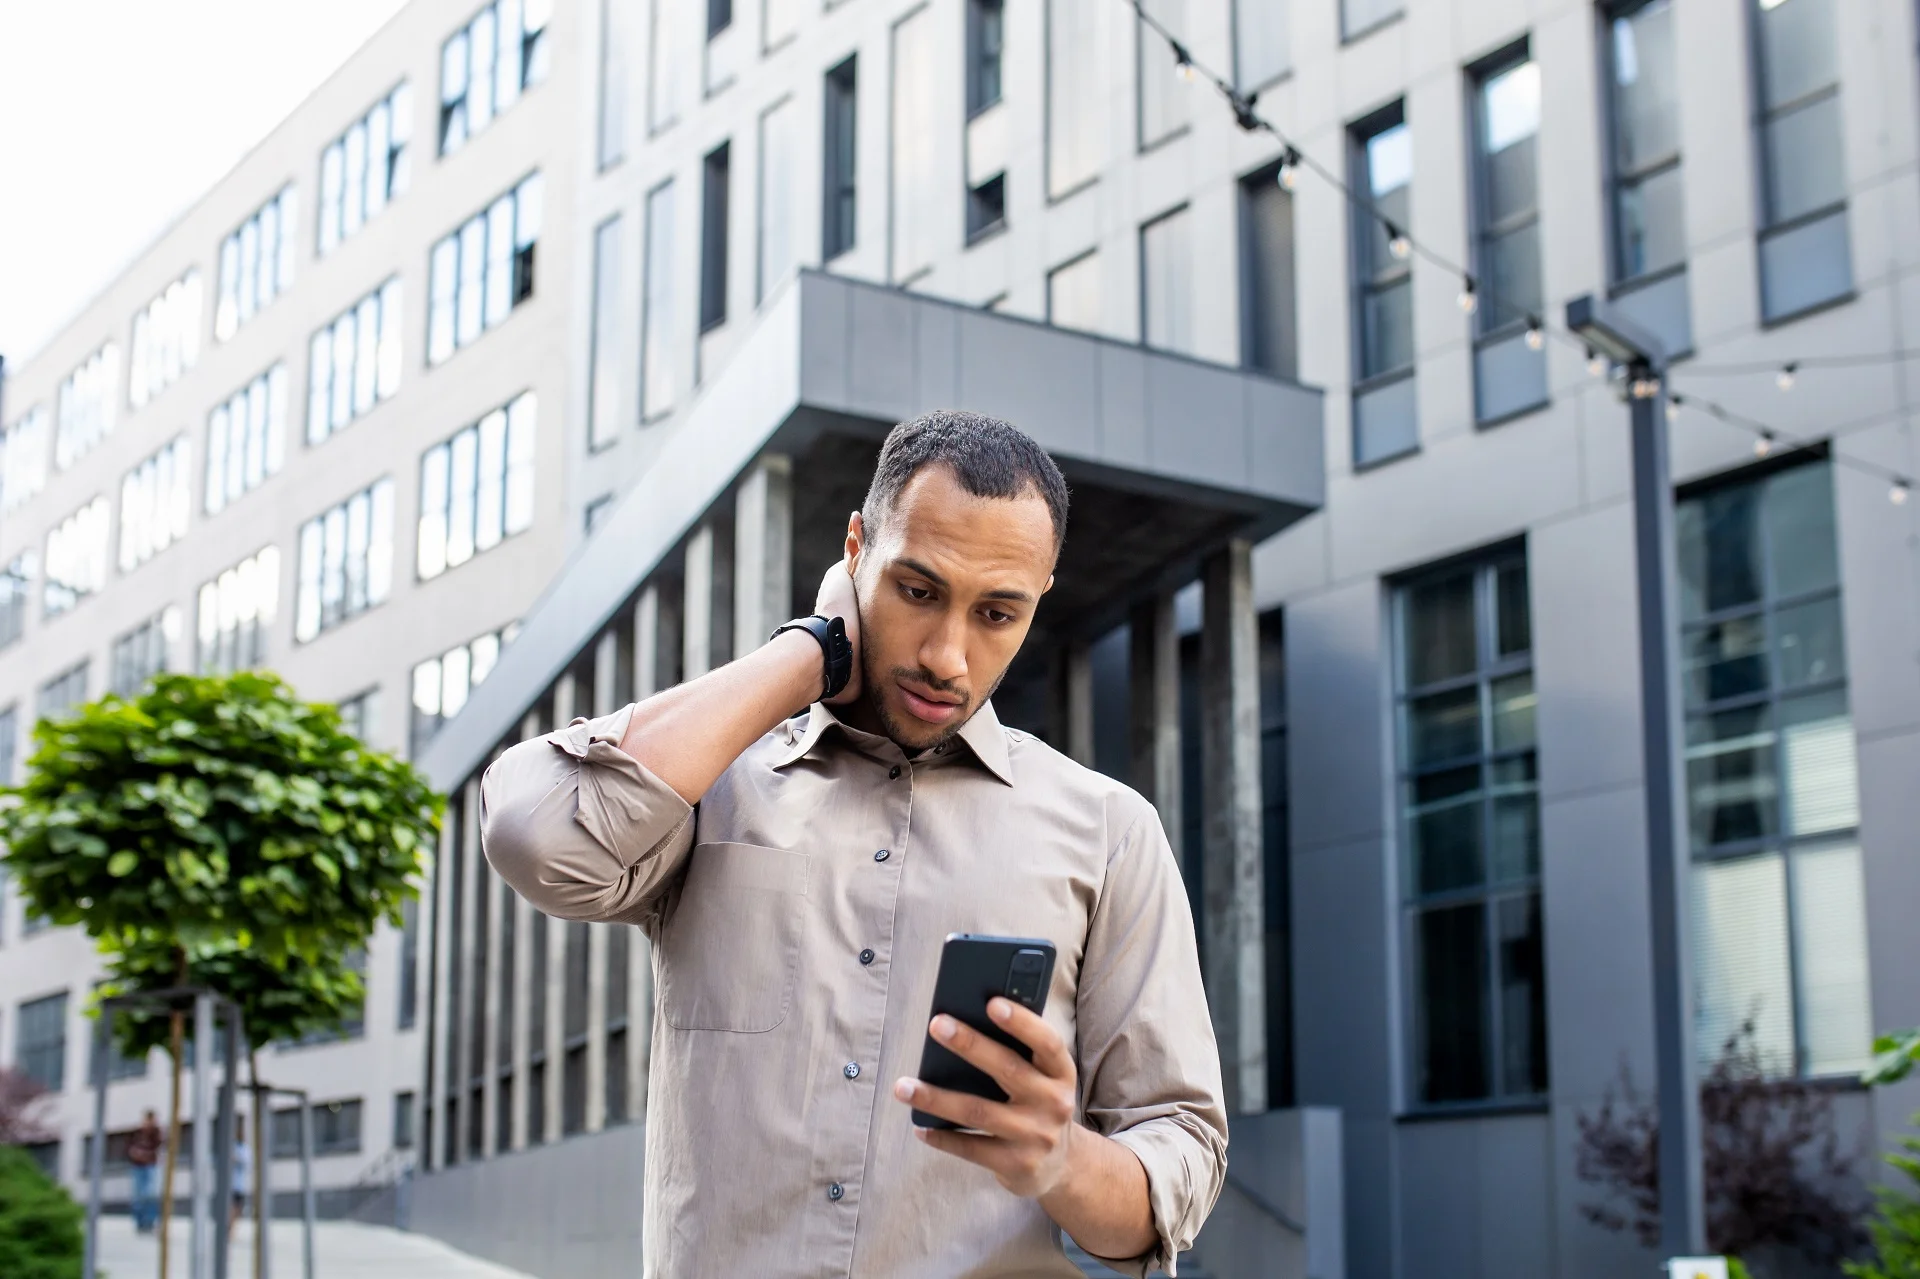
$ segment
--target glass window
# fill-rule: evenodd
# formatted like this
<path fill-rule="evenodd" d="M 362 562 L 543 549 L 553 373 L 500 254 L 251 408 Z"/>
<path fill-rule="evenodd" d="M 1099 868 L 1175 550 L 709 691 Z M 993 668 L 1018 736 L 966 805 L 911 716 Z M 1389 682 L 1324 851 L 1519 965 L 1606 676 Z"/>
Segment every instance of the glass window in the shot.
<path fill-rule="evenodd" d="M 687 20 L 689 6 L 684 0 L 652 0 L 648 114 L 649 132 L 656 133 L 673 125 L 686 106 L 692 61 L 693 33 Z"/>
<path fill-rule="evenodd" d="M 1536 329 L 1543 306 L 1539 238 L 1537 154 L 1540 107 L 1540 68 L 1523 53 L 1482 69 L 1473 76 L 1474 126 L 1474 256 L 1480 299 L 1476 312 L 1475 384 L 1477 420 L 1494 423 L 1547 402 L 1544 346 Z"/>
<path fill-rule="evenodd" d="M 1142 293 L 1141 297 L 1142 337 L 1146 345 L 1186 354 L 1194 353 L 1191 215 L 1184 207 L 1143 226 L 1140 233 Z"/>
<path fill-rule="evenodd" d="M 393 481 L 384 478 L 305 523 L 300 530 L 295 625 L 295 639 L 304 642 L 386 600 L 391 588 Z"/>
<path fill-rule="evenodd" d="M 186 535 L 191 503 L 190 441 L 182 434 L 126 474 L 121 485 L 118 566 L 122 572 L 129 572 Z"/>
<path fill-rule="evenodd" d="M 1347 40 L 1365 33 L 1402 13 L 1404 9 L 1404 0 L 1341 0 L 1343 35 Z"/>
<path fill-rule="evenodd" d="M 429 364 L 438 364 L 500 323 L 533 293 L 535 258 L 541 212 L 541 176 L 536 172 L 437 242 L 430 254 Z"/>
<path fill-rule="evenodd" d="M 1240 193 L 1243 252 L 1242 304 L 1243 364 L 1283 378 L 1297 377 L 1298 327 L 1294 259 L 1294 225 L 1291 193 L 1278 183 L 1278 165 L 1268 167 L 1243 180 Z"/>
<path fill-rule="evenodd" d="M 1770 1067 L 1808 1074 L 1853 1073 L 1865 1065 L 1871 1036 L 1858 844 L 1859 782 L 1847 679 L 1830 464 L 1821 461 L 1685 497 L 1675 509 L 1681 583 L 1683 690 L 1687 709 L 1686 762 L 1694 872 L 1694 934 L 1699 1052 L 1711 1062 L 1728 1036 L 1752 1015 Z"/>
<path fill-rule="evenodd" d="M 392 1143 L 395 1149 L 412 1150 L 415 1144 L 415 1117 L 416 1113 L 415 1094 L 410 1091 L 396 1093 L 394 1097 Z"/>
<path fill-rule="evenodd" d="M 1686 253 L 1680 163 L 1680 136 L 1672 0 L 1651 1 L 1612 17 L 1609 70 L 1615 277 L 1622 282 L 1682 264 Z"/>
<path fill-rule="evenodd" d="M 397 392 L 397 347 L 402 322 L 399 278 L 395 277 L 381 288 L 367 295 L 314 336 L 311 346 L 307 443 L 316 445 Z M 262 466 L 273 438 L 270 420 L 263 423 Z M 268 413 L 273 402 L 270 372 L 261 409 Z M 232 458 L 233 401 L 228 406 L 229 466 Z M 390 376 L 383 376 L 382 356 L 394 366 Z M 229 498 L 234 495 L 234 479 L 226 476 Z M 251 430 L 252 391 L 249 387 L 249 434 Z"/>
<path fill-rule="evenodd" d="M 623 219 L 616 213 L 598 226 L 594 239 L 594 293 L 591 320 L 589 392 L 589 448 L 599 449 L 617 441 L 620 428 L 619 393 L 621 360 L 628 348 L 619 323 L 622 314 L 620 251 Z"/>
<path fill-rule="evenodd" d="M 1004 0 L 968 0 L 967 17 L 967 110 L 970 117 L 999 102 L 1002 95 L 1002 59 L 1004 43 Z"/>
<path fill-rule="evenodd" d="M 602 29 L 599 64 L 599 105 L 597 155 L 599 168 L 604 171 L 624 158 L 628 99 L 628 60 L 631 56 L 628 27 L 630 6 L 611 0 L 601 0 L 600 15 Z"/>
<path fill-rule="evenodd" d="M 759 155 L 757 265 L 756 299 L 762 301 L 776 290 L 795 266 L 795 255 L 793 216 L 796 203 L 795 167 L 798 144 L 796 130 L 797 106 L 789 98 L 763 112 L 759 126 Z"/>
<path fill-rule="evenodd" d="M 15 1066 L 26 1078 L 57 1094 L 64 1088 L 68 994 L 63 992 L 19 1004 L 15 1025 Z"/>
<path fill-rule="evenodd" d="M 1763 312 L 1766 320 L 1780 319 L 1841 296 L 1852 287 L 1845 214 L 1846 183 L 1841 126 L 1838 66 L 1832 0 L 1754 0 L 1762 219 L 1760 250 Z"/>
<path fill-rule="evenodd" d="M 65 470 L 114 431 L 120 360 L 117 346 L 110 341 L 93 353 L 63 381 L 58 392 L 53 461 L 58 469 Z"/>
<path fill-rule="evenodd" d="M 177 606 L 170 606 L 115 639 L 110 655 L 109 690 L 124 697 L 137 696 L 151 677 L 170 668 L 170 650 L 182 633 L 182 616 Z"/>
<path fill-rule="evenodd" d="M 1256 90 L 1277 79 L 1291 68 L 1288 6 L 1273 0 L 1233 0 L 1234 73 L 1237 85 L 1244 91 Z"/>
<path fill-rule="evenodd" d="M 232 336 L 239 326 L 291 285 L 294 260 L 292 233 L 296 218 L 294 186 L 288 184 L 223 241 L 220 252 L 220 278 L 215 323 L 215 337 L 224 340 Z"/>
<path fill-rule="evenodd" d="M 415 665 L 412 674 L 412 720 L 410 736 L 412 758 L 417 760 L 440 728 L 463 708 L 469 693 L 491 673 L 503 648 L 514 640 L 520 624 L 516 621 Z M 538 998 L 541 987 L 535 986 L 535 993 Z"/>
<path fill-rule="evenodd" d="M 1350 131 L 1350 168 L 1387 223 L 1355 205 L 1353 229 L 1355 389 L 1353 393 L 1352 445 L 1355 464 L 1366 465 L 1409 452 L 1418 447 L 1414 365 L 1413 297 L 1410 252 L 1403 235 L 1409 228 L 1412 168 L 1411 136 L 1399 105 Z"/>
<path fill-rule="evenodd" d="M 675 333 L 673 306 L 674 235 L 673 184 L 670 179 L 649 192 L 646 202 L 646 240 L 644 262 L 641 369 L 642 389 L 642 421 L 651 421 L 671 411 L 675 398 L 674 351 Z"/>
<path fill-rule="evenodd" d="M 318 252 L 323 257 L 405 191 L 409 182 L 412 106 L 410 85 L 403 82 L 384 96 L 328 146 L 322 154 L 317 219 Z M 290 219 L 283 219 L 283 245 L 292 244 Z"/>
<path fill-rule="evenodd" d="M 416 571 L 422 580 L 432 579 L 530 526 L 533 512 L 536 398 L 529 390 L 432 449 L 423 457 Z"/>
<path fill-rule="evenodd" d="M 823 151 L 823 234 L 822 261 L 829 261 L 854 247 L 856 234 L 857 113 L 857 58 L 850 57 L 827 73 L 824 86 L 825 104 Z"/>
<path fill-rule="evenodd" d="M 724 323 L 727 315 L 727 294 L 730 187 L 730 144 L 723 143 L 704 158 L 703 165 L 703 204 L 701 260 L 700 324 L 703 333 Z"/>
<path fill-rule="evenodd" d="M 47 479 L 52 448 L 49 416 L 45 405 L 37 404 L 30 408 L 0 436 L 0 513 L 10 513 L 43 489 Z"/>
<path fill-rule="evenodd" d="M 14 786 L 19 734 L 19 709 L 17 704 L 0 709 L 0 786 Z M 5 872 L 0 868 L 0 919 L 4 919 L 5 891 Z"/>
<path fill-rule="evenodd" d="M 1414 997 L 1414 1097 L 1420 1106 L 1539 1096 L 1547 1090 L 1544 963 L 1540 915 L 1540 835 L 1534 682 L 1531 661 L 1525 560 L 1516 554 L 1448 570 L 1401 587 L 1394 599 L 1399 660 L 1400 783 L 1404 858 L 1402 877 Z"/>
<path fill-rule="evenodd" d="M 1099 258 L 1096 252 L 1089 252 L 1051 271 L 1048 277 L 1048 322 L 1058 327 L 1093 332 L 1101 331 L 1104 318 Z"/>
<path fill-rule="evenodd" d="M 796 34 L 803 13 L 801 0 L 762 0 L 763 14 L 763 50 L 769 52 L 790 40 Z"/>
<path fill-rule="evenodd" d="M 199 350 L 203 287 L 198 270 L 192 269 L 171 284 L 134 318 L 131 350 L 129 399 L 131 406 L 137 410 L 195 364 Z"/>
<path fill-rule="evenodd" d="M 22 551 L 0 568 L 0 648 L 13 644 L 23 636 L 33 581 L 37 566 L 37 556 L 31 551 Z"/>
<path fill-rule="evenodd" d="M 41 719 L 58 717 L 88 701 L 89 662 L 83 661 L 68 668 L 41 685 L 36 701 L 36 718 Z"/>
<path fill-rule="evenodd" d="M 545 77 L 548 58 L 546 46 L 551 4 L 535 0 L 497 0 L 483 8 L 442 45 L 439 144 L 441 155 L 452 154 Z"/>
<path fill-rule="evenodd" d="M 43 610 L 48 619 L 68 612 L 105 585 L 109 560 L 110 502 L 101 495 L 69 516 L 47 534 L 44 562 Z"/>
<path fill-rule="evenodd" d="M 1104 6 L 1097 0 L 1046 0 L 1047 42 L 1047 157 L 1049 197 L 1060 198 L 1097 176 L 1104 163 L 1110 105 L 1104 98 L 1100 36 Z"/>
<path fill-rule="evenodd" d="M 1138 90 L 1138 143 L 1142 149 L 1150 147 L 1184 128 L 1189 120 L 1190 95 L 1175 58 L 1165 41 L 1142 19 L 1136 19 L 1136 70 Z M 1141 0 L 1147 12 L 1166 29 L 1177 33 L 1187 30 L 1186 0 Z"/>
<path fill-rule="evenodd" d="M 280 470 L 284 457 L 288 387 L 285 366 L 278 363 L 209 411 L 204 508 L 208 514 L 215 514 Z M 322 409 L 320 420 L 325 421 L 326 388 L 319 388 Z"/>
<path fill-rule="evenodd" d="M 201 674 L 222 674 L 259 666 L 265 662 L 267 638 L 276 619 L 280 568 L 278 548 L 269 546 L 234 565 L 200 587 L 197 600 L 196 667 Z"/>

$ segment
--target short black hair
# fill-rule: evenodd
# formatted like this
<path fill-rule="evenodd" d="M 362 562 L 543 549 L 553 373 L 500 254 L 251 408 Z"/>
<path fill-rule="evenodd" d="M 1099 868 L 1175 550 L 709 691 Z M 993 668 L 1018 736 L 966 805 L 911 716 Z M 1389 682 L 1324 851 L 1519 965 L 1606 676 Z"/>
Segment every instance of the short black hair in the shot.
<path fill-rule="evenodd" d="M 893 427 L 885 440 L 861 510 L 863 523 L 876 533 L 901 492 L 915 475 L 931 465 L 947 466 L 965 491 L 977 497 L 1015 499 L 1032 490 L 1046 502 L 1054 529 L 1056 553 L 1064 543 L 1070 495 L 1064 478 L 1049 454 L 1028 435 L 1003 420 L 961 410 L 939 409 Z"/>

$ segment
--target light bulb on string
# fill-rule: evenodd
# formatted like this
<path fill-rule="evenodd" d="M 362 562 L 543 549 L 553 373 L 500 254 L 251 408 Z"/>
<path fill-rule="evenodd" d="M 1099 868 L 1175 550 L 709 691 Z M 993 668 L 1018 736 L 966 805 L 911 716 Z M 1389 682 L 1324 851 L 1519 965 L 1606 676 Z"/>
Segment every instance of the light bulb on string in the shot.
<path fill-rule="evenodd" d="M 1754 442 L 1753 449 L 1756 457 L 1763 459 L 1769 456 L 1773 449 L 1776 437 L 1771 430 L 1763 430 Z"/>
<path fill-rule="evenodd" d="M 1278 183 L 1285 190 L 1292 191 L 1298 186 L 1300 156 L 1298 150 L 1289 146 L 1283 155 L 1278 172 Z"/>
<path fill-rule="evenodd" d="M 1903 505 L 1907 501 L 1911 486 L 1909 481 L 1904 478 L 1897 478 L 1890 487 L 1889 500 L 1895 505 Z"/>
<path fill-rule="evenodd" d="M 1527 320 L 1527 327 L 1524 338 L 1527 347 L 1536 352 L 1542 350 L 1544 346 L 1544 332 L 1540 321 L 1537 317 L 1529 316 Z"/>
<path fill-rule="evenodd" d="M 1395 260 L 1405 261 L 1410 257 L 1412 250 L 1410 238 L 1394 224 L 1390 221 L 1383 224 L 1387 234 L 1389 252 Z"/>
<path fill-rule="evenodd" d="M 1470 277 L 1465 277 L 1457 301 L 1462 312 L 1470 316 L 1477 312 L 1479 301 L 1474 280 Z"/>
<path fill-rule="evenodd" d="M 1608 368 L 1607 359 L 1592 348 L 1587 349 L 1587 368 L 1590 375 L 1597 378 L 1605 376 Z"/>
<path fill-rule="evenodd" d="M 1678 420 L 1684 400 L 1678 393 L 1673 393 L 1669 396 L 1665 411 L 1666 417 L 1670 423 Z"/>
<path fill-rule="evenodd" d="M 1776 383 L 1779 389 L 1784 392 L 1792 390 L 1795 384 L 1797 369 L 1797 363 L 1788 363 L 1783 365 L 1776 376 Z"/>
<path fill-rule="evenodd" d="M 1190 84 L 1194 83 L 1197 77 L 1197 71 L 1186 48 L 1178 42 L 1174 42 L 1173 47 L 1178 74 L 1184 82 Z"/>

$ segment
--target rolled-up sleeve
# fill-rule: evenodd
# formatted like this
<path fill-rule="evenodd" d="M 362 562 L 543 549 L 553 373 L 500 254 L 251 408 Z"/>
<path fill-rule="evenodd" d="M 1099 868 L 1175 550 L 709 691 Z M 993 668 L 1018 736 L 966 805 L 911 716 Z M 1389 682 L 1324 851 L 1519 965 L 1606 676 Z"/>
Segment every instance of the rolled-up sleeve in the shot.
<path fill-rule="evenodd" d="M 1102 1260 L 1123 1273 L 1142 1277 L 1157 1267 L 1173 1275 L 1179 1252 L 1190 1247 L 1218 1197 L 1225 1176 L 1227 1137 L 1220 1062 L 1202 983 L 1187 893 L 1156 813 L 1147 809 L 1131 823 L 1113 854 L 1089 930 L 1077 1002 L 1078 1052 L 1084 1112 L 1088 1126 L 1131 1149 L 1145 1169 L 1158 1244 L 1140 1257 Z"/>
<path fill-rule="evenodd" d="M 563 919 L 645 923 L 686 858 L 693 841 L 694 808 L 618 745 L 625 735 L 633 707 L 597 719 L 577 719 L 567 728 L 512 746 L 486 770 L 480 787 L 482 848 L 495 871 L 538 910 Z"/>

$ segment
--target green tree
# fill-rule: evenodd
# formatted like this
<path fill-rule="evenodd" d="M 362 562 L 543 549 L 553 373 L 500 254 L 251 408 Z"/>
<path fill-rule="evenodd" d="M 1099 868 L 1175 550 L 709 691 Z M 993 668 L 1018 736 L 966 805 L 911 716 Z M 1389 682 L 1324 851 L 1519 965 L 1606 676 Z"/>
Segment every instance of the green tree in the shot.
<path fill-rule="evenodd" d="M 145 989 L 203 979 L 255 982 L 228 995 L 245 995 L 268 1034 L 298 1006 L 323 1023 L 339 990 L 341 957 L 364 945 L 381 917 L 396 923 L 438 824 L 442 801 L 411 766 L 368 748 L 343 728 L 334 706 L 301 702 L 276 675 L 250 671 L 227 677 L 160 675 L 135 699 L 110 696 L 38 725 L 27 777 L 0 813 L 4 860 L 28 909 L 58 924 L 82 926 L 110 956 L 127 955 L 121 978 Z M 167 1045 L 174 1059 L 172 1116 L 162 1194 L 162 1275 L 178 1132 L 183 1016 L 175 1009 L 167 1021 Z M 285 1007 L 274 1013 L 265 989 L 275 982 Z"/>
<path fill-rule="evenodd" d="M 10 1279 L 78 1279 L 83 1265 L 82 1209 L 64 1190 L 42 1172 L 31 1156 L 18 1147 L 0 1146 L 0 1274 Z"/>
<path fill-rule="evenodd" d="M 1920 1138 L 1909 1136 L 1901 1140 L 1901 1151 L 1886 1155 L 1887 1163 L 1912 1182 L 1912 1191 L 1904 1192 L 1884 1185 L 1876 1190 L 1878 1213 L 1868 1227 L 1876 1256 L 1873 1262 L 1848 1264 L 1847 1273 L 1857 1279 L 1920 1279 L 1920 1196 L 1912 1192 L 1920 1190 Z M 1895 1032 L 1875 1039 L 1875 1059 L 1862 1078 L 1868 1086 L 1904 1080 L 1920 1063 L 1920 1029 Z M 1920 1114 L 1912 1121 L 1920 1127 Z"/>

